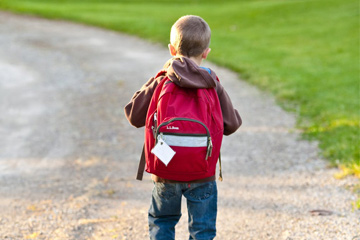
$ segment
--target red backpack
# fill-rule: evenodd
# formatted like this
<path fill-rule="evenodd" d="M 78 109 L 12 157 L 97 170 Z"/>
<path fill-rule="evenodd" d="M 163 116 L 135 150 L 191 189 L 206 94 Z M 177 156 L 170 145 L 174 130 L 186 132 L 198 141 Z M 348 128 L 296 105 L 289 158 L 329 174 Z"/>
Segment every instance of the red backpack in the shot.
<path fill-rule="evenodd" d="M 145 127 L 145 135 L 144 154 L 146 161 L 146 171 L 165 179 L 180 181 L 191 181 L 208 177 L 215 175 L 217 161 L 219 157 L 223 134 L 223 119 L 219 100 L 215 88 L 201 89 L 183 88 L 176 85 L 165 76 L 160 82 L 156 88 L 152 97 L 147 113 Z M 168 163 L 163 161 L 156 155 L 152 153 L 155 146 L 165 142 L 175 153 Z M 157 77 L 167 73 L 163 71 L 158 73 Z"/>

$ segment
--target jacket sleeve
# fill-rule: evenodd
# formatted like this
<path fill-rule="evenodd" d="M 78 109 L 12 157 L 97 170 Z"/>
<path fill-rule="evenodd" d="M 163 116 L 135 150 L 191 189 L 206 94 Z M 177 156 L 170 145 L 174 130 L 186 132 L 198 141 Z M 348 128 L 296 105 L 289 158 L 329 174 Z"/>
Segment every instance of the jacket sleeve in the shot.
<path fill-rule="evenodd" d="M 233 133 L 241 126 L 242 122 L 242 120 L 237 110 L 235 109 L 234 109 L 233 105 L 229 96 L 222 85 L 218 82 L 216 88 L 216 90 L 218 94 L 220 104 L 223 116 L 224 126 L 224 135 L 229 135 Z"/>
<path fill-rule="evenodd" d="M 124 107 L 125 115 L 130 124 L 138 128 L 145 126 L 146 117 L 149 105 L 153 94 L 156 87 L 160 81 L 161 77 L 159 78 L 150 78 L 147 83 L 142 86 L 141 89 L 136 92 L 133 96 L 130 102 Z"/>

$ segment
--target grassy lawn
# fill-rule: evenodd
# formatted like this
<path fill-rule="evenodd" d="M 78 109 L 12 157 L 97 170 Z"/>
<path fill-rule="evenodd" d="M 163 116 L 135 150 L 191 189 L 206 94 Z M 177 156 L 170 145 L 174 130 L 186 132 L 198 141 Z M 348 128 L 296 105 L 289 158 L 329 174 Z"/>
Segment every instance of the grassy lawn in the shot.
<path fill-rule="evenodd" d="M 0 8 L 23 13 L 29 13 L 51 18 L 59 18 L 86 23 L 132 34 L 165 44 L 169 42 L 169 30 L 175 20 L 185 14 L 201 15 L 209 24 L 212 29 L 212 36 L 210 60 L 238 72 L 242 78 L 273 94 L 281 105 L 287 110 L 295 112 L 298 118 L 298 127 L 303 130 L 305 138 L 319 141 L 323 156 L 334 165 L 346 166 L 346 170 L 351 174 L 356 173 L 360 175 L 360 110 L 359 67 L 359 2 L 355 0 L 243 0 L 236 1 L 196 0 L 159 0 L 155 1 L 121 0 L 0 0 Z"/>

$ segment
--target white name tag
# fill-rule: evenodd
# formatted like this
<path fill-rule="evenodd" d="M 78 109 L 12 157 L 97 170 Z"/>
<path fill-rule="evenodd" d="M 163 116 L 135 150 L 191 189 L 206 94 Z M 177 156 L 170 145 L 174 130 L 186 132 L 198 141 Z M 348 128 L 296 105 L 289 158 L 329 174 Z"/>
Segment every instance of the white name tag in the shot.
<path fill-rule="evenodd" d="M 157 143 L 153 149 L 151 150 L 151 154 L 152 153 L 156 156 L 167 166 L 175 154 L 176 152 L 167 144 L 160 138 L 159 139 Z"/>

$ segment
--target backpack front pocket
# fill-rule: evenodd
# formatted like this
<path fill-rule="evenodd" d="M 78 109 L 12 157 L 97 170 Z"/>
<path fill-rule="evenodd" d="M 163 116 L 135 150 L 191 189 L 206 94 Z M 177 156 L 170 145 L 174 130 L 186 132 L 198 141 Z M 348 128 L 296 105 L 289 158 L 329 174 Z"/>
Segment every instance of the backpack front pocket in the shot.
<path fill-rule="evenodd" d="M 195 147 L 187 148 L 189 147 L 170 146 L 176 153 L 168 164 L 167 166 L 159 159 L 155 156 L 155 167 L 157 171 L 179 175 L 188 175 L 204 173 L 208 171 L 208 162 L 205 158 L 206 152 L 207 147 Z"/>
<path fill-rule="evenodd" d="M 176 153 L 166 167 L 157 157 L 155 165 L 157 170 L 177 174 L 187 174 L 189 175 L 203 173 L 208 171 L 208 163 L 207 159 L 210 154 L 211 156 L 212 144 L 209 132 L 206 126 L 199 121 L 193 119 L 181 118 L 174 118 L 159 125 L 156 135 L 157 140 L 161 139 L 169 145 Z"/>

